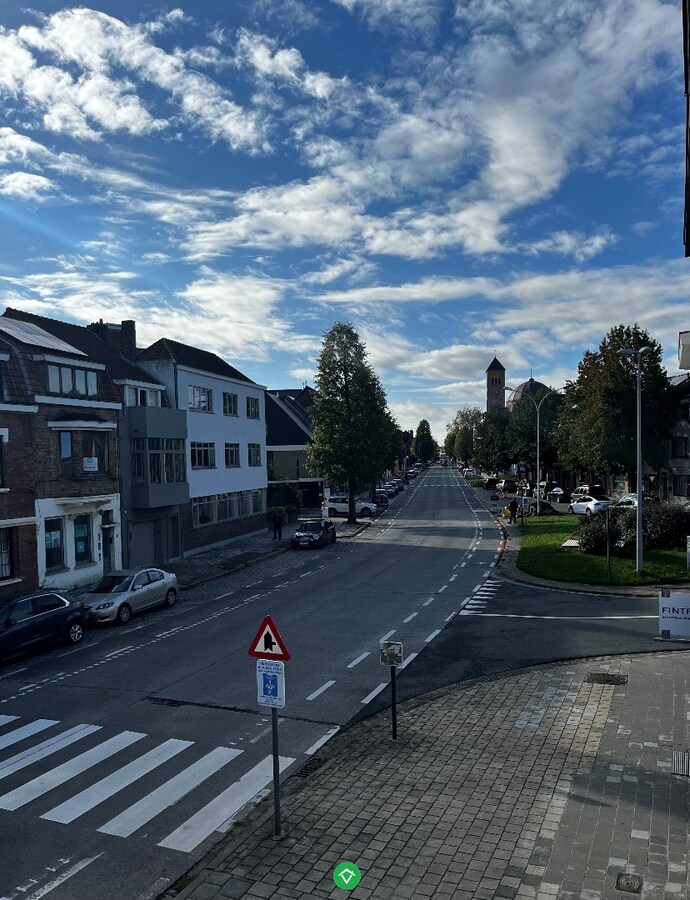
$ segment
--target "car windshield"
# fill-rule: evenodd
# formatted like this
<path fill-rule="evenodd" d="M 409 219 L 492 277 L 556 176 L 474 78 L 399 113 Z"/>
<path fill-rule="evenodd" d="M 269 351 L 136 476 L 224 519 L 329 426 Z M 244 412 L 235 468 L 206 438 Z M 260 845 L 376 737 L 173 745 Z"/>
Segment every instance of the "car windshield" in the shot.
<path fill-rule="evenodd" d="M 322 527 L 320 522 L 309 522 L 303 524 L 299 526 L 298 530 L 301 532 L 309 532 L 318 533 Z"/>
<path fill-rule="evenodd" d="M 129 575 L 125 576 L 121 575 L 106 575 L 98 581 L 96 585 L 91 590 L 92 593 L 100 593 L 123 592 L 127 591 L 131 584 L 133 576 Z"/>

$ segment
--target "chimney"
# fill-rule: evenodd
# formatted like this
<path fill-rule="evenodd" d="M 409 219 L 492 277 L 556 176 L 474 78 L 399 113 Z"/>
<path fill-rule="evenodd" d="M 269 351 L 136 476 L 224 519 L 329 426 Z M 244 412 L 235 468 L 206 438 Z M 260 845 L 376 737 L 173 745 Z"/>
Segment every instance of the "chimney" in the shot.
<path fill-rule="evenodd" d="M 123 320 L 121 324 L 121 330 L 120 337 L 121 347 L 120 352 L 126 358 L 131 361 L 136 361 L 137 352 L 136 343 L 136 325 L 135 320 Z"/>

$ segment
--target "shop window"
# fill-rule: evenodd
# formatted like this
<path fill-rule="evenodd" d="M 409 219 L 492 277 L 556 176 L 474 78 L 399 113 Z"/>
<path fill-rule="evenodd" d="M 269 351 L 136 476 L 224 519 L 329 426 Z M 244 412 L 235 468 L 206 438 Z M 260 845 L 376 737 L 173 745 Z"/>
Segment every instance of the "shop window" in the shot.
<path fill-rule="evenodd" d="M 250 514 L 250 491 L 241 491 L 237 493 L 238 501 L 238 512 L 239 516 L 245 516 Z"/>
<path fill-rule="evenodd" d="M 212 523 L 214 520 L 214 496 L 206 496 L 192 499 L 192 508 L 193 522 L 194 526 L 200 526 Z"/>
<path fill-rule="evenodd" d="M 63 518 L 51 518 L 45 520 L 45 557 L 46 569 L 49 571 L 64 567 L 63 526 Z"/>
<path fill-rule="evenodd" d="M 260 513 L 264 511 L 264 491 L 260 489 L 252 491 L 252 509 L 253 513 Z"/>

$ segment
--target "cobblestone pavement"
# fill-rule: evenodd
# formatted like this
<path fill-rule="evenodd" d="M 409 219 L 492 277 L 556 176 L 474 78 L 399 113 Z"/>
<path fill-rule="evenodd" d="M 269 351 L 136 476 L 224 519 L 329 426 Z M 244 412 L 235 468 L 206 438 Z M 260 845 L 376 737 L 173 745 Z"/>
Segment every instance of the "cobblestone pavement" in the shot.
<path fill-rule="evenodd" d="M 672 773 L 673 751 L 688 748 L 688 651 L 552 665 L 456 686 L 408 702 L 398 709 L 399 740 L 391 740 L 388 714 L 380 714 L 340 733 L 311 759 L 308 776 L 292 775 L 282 788 L 283 838 L 273 838 L 272 799 L 268 798 L 234 826 L 199 865 L 163 895 L 166 900 L 209 900 L 250 897 L 299 900 L 345 896 L 332 880 L 333 867 L 342 859 L 357 863 L 363 877 L 352 898 L 515 898 L 601 900 L 630 897 L 639 877 L 642 898 L 688 898 L 688 778 Z"/>

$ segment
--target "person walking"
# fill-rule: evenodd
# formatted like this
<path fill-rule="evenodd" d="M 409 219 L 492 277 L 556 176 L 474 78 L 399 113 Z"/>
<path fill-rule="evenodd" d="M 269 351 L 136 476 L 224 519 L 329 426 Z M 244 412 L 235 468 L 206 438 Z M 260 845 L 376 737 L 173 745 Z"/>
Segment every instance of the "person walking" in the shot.
<path fill-rule="evenodd" d="M 514 496 L 508 505 L 509 511 L 509 524 L 516 524 L 516 517 L 519 506 L 516 498 Z"/>
<path fill-rule="evenodd" d="M 273 540 L 282 540 L 282 536 L 283 516 L 279 511 L 275 511 L 273 517 Z"/>

